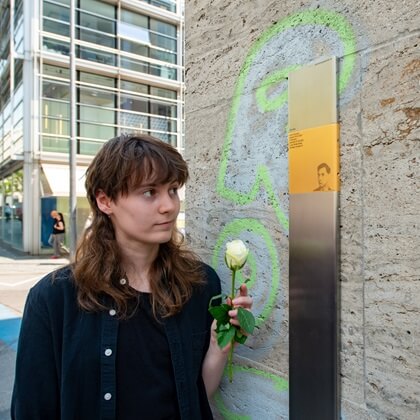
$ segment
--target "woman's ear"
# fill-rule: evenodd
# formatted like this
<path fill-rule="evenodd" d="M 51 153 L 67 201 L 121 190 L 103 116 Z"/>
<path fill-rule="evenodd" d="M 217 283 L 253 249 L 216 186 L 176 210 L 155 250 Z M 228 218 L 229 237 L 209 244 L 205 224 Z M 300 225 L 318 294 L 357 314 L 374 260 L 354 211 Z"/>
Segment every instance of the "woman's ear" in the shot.
<path fill-rule="evenodd" d="M 105 214 L 109 216 L 112 214 L 111 203 L 112 203 L 112 199 L 107 196 L 102 190 L 99 190 L 96 194 L 96 202 L 99 209 L 100 210 Z"/>

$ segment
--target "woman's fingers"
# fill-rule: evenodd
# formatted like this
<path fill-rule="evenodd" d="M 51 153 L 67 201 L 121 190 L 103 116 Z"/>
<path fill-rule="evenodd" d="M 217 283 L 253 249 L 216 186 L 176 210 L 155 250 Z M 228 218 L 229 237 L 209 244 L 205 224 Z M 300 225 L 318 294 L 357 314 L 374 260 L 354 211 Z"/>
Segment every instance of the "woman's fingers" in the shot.
<path fill-rule="evenodd" d="M 237 321 L 237 316 L 238 312 L 237 307 L 241 307 L 249 311 L 252 307 L 253 302 L 252 298 L 248 294 L 248 290 L 246 285 L 242 284 L 240 287 L 238 296 L 232 300 L 228 297 L 227 303 L 234 307 L 227 313 L 230 317 L 230 323 L 235 326 L 240 326 L 238 319 Z"/>
<path fill-rule="evenodd" d="M 242 284 L 239 289 L 239 295 L 233 299 L 232 304 L 232 306 L 237 307 L 241 306 L 249 310 L 252 306 L 252 302 L 253 303 L 252 299 L 248 294 L 248 289 L 246 285 L 247 284 Z"/>

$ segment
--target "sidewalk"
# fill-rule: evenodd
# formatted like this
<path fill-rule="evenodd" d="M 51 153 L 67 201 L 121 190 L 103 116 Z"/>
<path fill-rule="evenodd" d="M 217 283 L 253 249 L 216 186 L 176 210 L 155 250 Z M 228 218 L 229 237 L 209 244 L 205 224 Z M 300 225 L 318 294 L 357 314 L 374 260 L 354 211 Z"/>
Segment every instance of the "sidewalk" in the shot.
<path fill-rule="evenodd" d="M 51 259 L 49 255 L 35 256 L 31 256 L 12 249 L 0 243 L 0 305 L 4 305 L 18 315 L 22 314 L 27 294 L 31 287 L 46 274 L 68 263 L 68 258 Z"/>
<path fill-rule="evenodd" d="M 18 251 L 11 249 L 0 243 L 0 373 L 0 420 L 10 420 L 10 402 L 14 377 L 15 361 L 18 337 L 21 323 L 21 319 L 27 294 L 30 288 L 46 274 L 68 263 L 68 258 L 50 259 L 50 256 L 30 256 Z"/>

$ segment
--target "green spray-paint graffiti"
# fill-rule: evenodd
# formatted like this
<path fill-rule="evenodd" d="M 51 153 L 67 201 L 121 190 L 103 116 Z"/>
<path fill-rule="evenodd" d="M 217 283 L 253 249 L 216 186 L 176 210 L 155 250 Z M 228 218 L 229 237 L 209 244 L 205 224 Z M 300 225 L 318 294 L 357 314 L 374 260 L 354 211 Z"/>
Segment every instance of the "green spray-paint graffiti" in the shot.
<path fill-rule="evenodd" d="M 241 69 L 234 92 L 232 104 L 227 124 L 227 128 L 217 182 L 217 191 L 222 197 L 239 205 L 244 205 L 254 201 L 260 188 L 264 188 L 269 196 L 269 201 L 272 206 L 281 225 L 287 230 L 289 221 L 283 212 L 274 192 L 273 185 L 270 179 L 269 170 L 265 165 L 260 165 L 257 170 L 254 184 L 248 193 L 242 193 L 227 187 L 225 181 L 227 173 L 228 159 L 232 152 L 231 148 L 233 137 L 233 133 L 241 97 L 245 87 L 245 82 L 257 54 L 267 43 L 270 39 L 286 30 L 306 25 L 322 25 L 336 31 L 344 47 L 342 72 L 340 72 L 338 85 L 340 94 L 344 89 L 350 78 L 354 66 L 355 58 L 354 53 L 356 48 L 355 37 L 352 29 L 348 22 L 338 13 L 320 10 L 311 10 L 292 15 L 269 28 L 252 46 Z M 263 80 L 256 92 L 257 100 L 262 112 L 277 110 L 287 102 L 287 90 L 273 100 L 266 97 L 268 88 L 286 79 L 289 72 L 299 67 L 297 64 L 279 70 Z"/>
<path fill-rule="evenodd" d="M 287 171 L 277 174 L 278 168 L 287 168 L 287 134 L 284 128 L 287 124 L 287 77 L 290 72 L 315 59 L 317 55 L 305 50 L 307 42 L 301 41 L 301 37 L 309 35 L 310 39 L 321 34 L 326 42 L 332 44 L 330 49 L 341 61 L 338 83 L 338 90 L 341 95 L 349 85 L 355 65 L 356 38 L 351 26 L 342 15 L 331 11 L 319 10 L 308 10 L 294 14 L 275 24 L 263 33 L 259 39 L 251 46 L 237 79 L 227 125 L 217 181 L 216 190 L 221 197 L 239 206 L 244 206 L 260 199 L 260 195 L 263 191 L 271 208 L 272 208 L 282 230 L 287 233 L 288 229 L 288 218 L 284 211 L 287 203 L 281 203 L 280 194 L 287 195 Z M 257 284 L 259 267 L 271 265 L 271 279 L 265 304 L 257 316 L 259 326 L 269 319 L 275 305 L 280 283 L 280 269 L 279 258 L 274 241 L 260 219 L 243 218 L 229 222 L 219 234 L 213 254 L 212 265 L 216 268 L 220 263 L 223 244 L 233 238 L 252 234 L 259 237 L 268 256 L 264 263 L 252 256 L 249 263 L 251 274 L 250 291 Z M 225 419 L 242 419 L 255 418 L 266 413 L 260 413 L 254 407 L 246 415 L 238 414 L 228 409 L 223 401 L 222 392 L 217 395 L 216 405 Z M 242 374 L 255 375 L 271 384 L 275 378 L 284 384 L 282 391 L 287 390 L 287 381 L 258 369 L 248 370 L 240 366 L 235 366 Z M 279 143 L 279 138 L 283 143 L 283 155 L 279 155 L 274 165 L 271 161 L 273 151 Z M 254 148 L 245 159 L 237 156 L 241 140 L 243 148 L 250 145 Z M 256 145 L 267 140 L 264 148 L 269 151 L 265 156 L 261 156 L 262 147 L 254 152 Z M 246 176 L 238 176 L 238 165 L 246 167 Z M 283 184 L 280 189 L 276 183 L 277 179 L 283 179 Z M 287 47 L 287 41 L 291 44 L 290 51 L 283 52 Z M 231 181 L 247 180 L 242 184 Z M 265 393 L 259 393 L 259 398 L 264 398 Z M 277 418 L 284 418 L 279 411 Z M 315 26 L 318 31 L 310 33 Z M 300 46 L 305 51 L 299 52 Z M 280 411 L 284 408 L 277 407 Z"/>
<path fill-rule="evenodd" d="M 243 366 L 234 366 L 234 370 L 235 378 L 240 378 L 241 374 L 251 378 L 255 381 L 264 381 L 264 384 L 267 388 L 268 393 L 278 396 L 288 391 L 289 387 L 287 381 L 271 373 L 262 371 L 257 369 Z M 215 394 L 214 400 L 215 404 L 220 408 L 220 414 L 225 418 L 232 420 L 250 420 L 253 418 L 249 415 L 233 413 L 224 407 L 222 398 L 219 391 Z"/>

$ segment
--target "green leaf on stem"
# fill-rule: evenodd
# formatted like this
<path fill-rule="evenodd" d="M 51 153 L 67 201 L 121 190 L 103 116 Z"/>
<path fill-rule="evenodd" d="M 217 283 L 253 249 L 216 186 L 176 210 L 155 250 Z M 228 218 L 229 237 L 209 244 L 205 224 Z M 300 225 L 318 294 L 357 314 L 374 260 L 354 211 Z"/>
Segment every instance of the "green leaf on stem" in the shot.
<path fill-rule="evenodd" d="M 214 319 L 216 319 L 218 324 L 224 324 L 228 323 L 230 318 L 228 314 L 229 310 L 232 310 L 231 306 L 226 304 L 221 304 L 223 305 L 216 306 L 209 308 L 209 312 L 210 312 Z"/>
<path fill-rule="evenodd" d="M 222 297 L 222 294 L 221 294 L 213 296 L 211 299 L 210 299 L 208 308 L 210 309 L 213 305 L 213 303 L 216 299 L 218 301 L 218 305 Z"/>
<path fill-rule="evenodd" d="M 242 332 L 238 329 L 236 329 L 235 336 L 235 341 L 239 343 L 240 344 L 244 344 L 247 338 L 247 336 L 241 333 Z"/>
<path fill-rule="evenodd" d="M 237 308 L 237 318 L 241 328 L 247 333 L 251 335 L 253 331 L 255 326 L 255 318 L 253 314 L 249 311 L 241 307 Z"/>
<path fill-rule="evenodd" d="M 226 329 L 220 330 L 217 335 L 217 339 L 219 347 L 222 348 L 226 347 L 231 341 L 234 338 L 235 334 L 235 327 L 229 323 L 229 327 Z"/>

